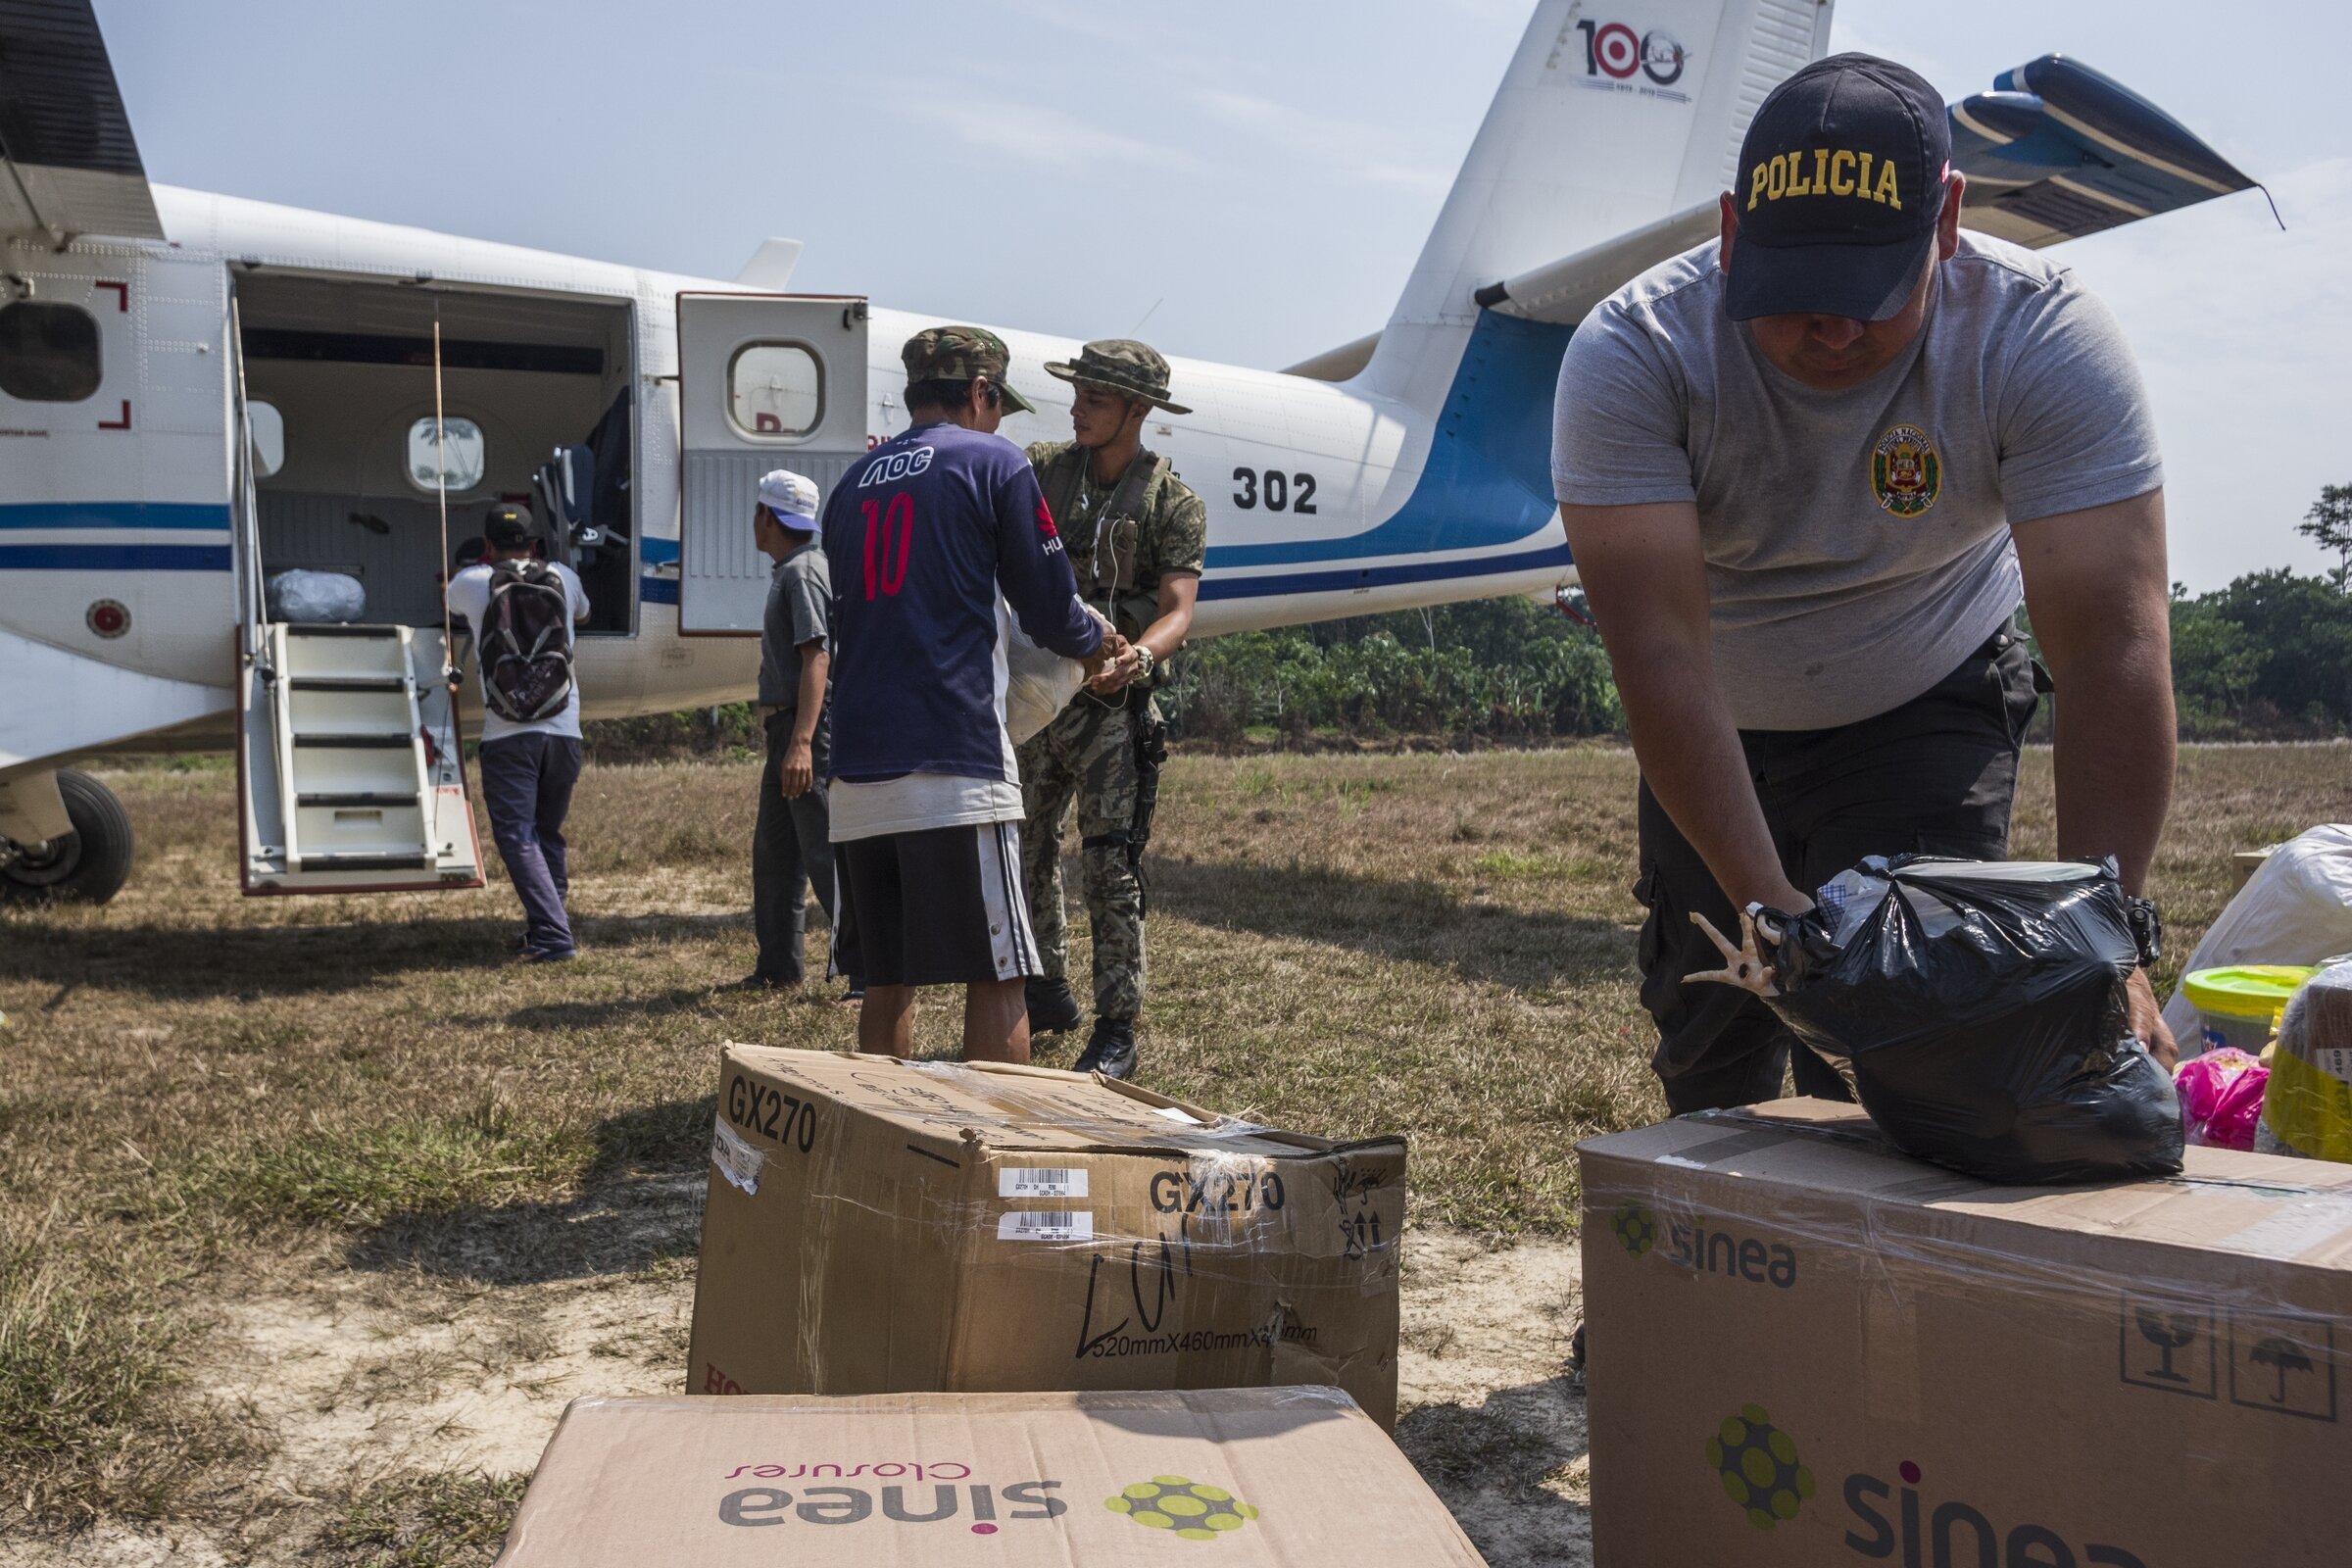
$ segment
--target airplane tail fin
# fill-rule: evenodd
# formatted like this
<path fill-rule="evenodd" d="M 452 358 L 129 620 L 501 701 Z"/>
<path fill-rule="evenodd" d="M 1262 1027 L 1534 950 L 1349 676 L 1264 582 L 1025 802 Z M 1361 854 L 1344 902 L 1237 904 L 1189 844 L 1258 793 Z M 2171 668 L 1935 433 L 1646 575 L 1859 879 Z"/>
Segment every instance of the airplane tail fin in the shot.
<path fill-rule="evenodd" d="M 1371 393 L 1428 405 L 1443 397 L 1481 310 L 1480 289 L 1681 212 L 1728 187 L 1747 122 L 1771 87 L 1822 53 L 1829 31 L 1833 0 L 1541 0 L 1359 384 Z"/>

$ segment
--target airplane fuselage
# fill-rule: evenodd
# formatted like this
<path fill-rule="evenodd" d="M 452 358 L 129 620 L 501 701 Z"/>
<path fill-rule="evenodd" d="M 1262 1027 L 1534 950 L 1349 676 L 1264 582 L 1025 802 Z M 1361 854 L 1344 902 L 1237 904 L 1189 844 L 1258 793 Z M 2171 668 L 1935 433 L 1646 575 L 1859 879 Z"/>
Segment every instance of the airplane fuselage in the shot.
<path fill-rule="evenodd" d="M 172 689 L 145 691 L 137 728 L 71 736 L 75 752 L 222 742 L 235 673 L 240 576 L 275 569 L 237 518 L 237 363 L 264 401 L 250 304 L 240 346 L 231 310 L 289 280 L 464 302 L 476 322 L 561 301 L 605 307 L 624 317 L 628 363 L 609 377 L 633 403 L 631 603 L 580 639 L 577 662 L 586 717 L 612 717 L 743 699 L 755 683 L 757 639 L 679 634 L 679 294 L 758 292 L 738 283 L 679 276 L 160 186 L 155 189 L 170 243 L 80 240 L 52 255 L 15 246 L 12 265 L 40 300 L 82 308 L 99 323 L 103 378 L 89 398 L 17 410 L 16 456 L 0 488 L 0 631 Z M 1195 631 L 1200 636 L 1475 597 L 1550 590 L 1569 573 L 1538 473 L 1506 458 L 1528 431 L 1450 430 L 1405 402 L 1301 376 L 1175 358 L 1172 384 L 1192 415 L 1155 416 L 1144 436 L 1203 498 L 1209 518 L 1208 561 Z M 1013 353 L 1012 378 L 1039 409 L 1006 418 L 1002 434 L 1020 443 L 1068 437 L 1068 388 L 1041 366 L 1076 356 L 1075 340 L 999 327 Z M 869 446 L 907 428 L 898 346 L 935 317 L 873 307 L 865 328 L 865 432 Z M 1499 378 L 1517 373 L 1516 402 L 1541 410 L 1564 329 L 1495 319 L 1471 349 L 1487 365 L 1486 407 L 1498 407 Z M 339 400 L 330 395 L 280 408 L 290 452 L 318 439 Z M 451 497 L 457 538 L 502 487 L 489 478 Z M 401 369 L 417 404 L 433 393 L 429 365 Z M 349 512 L 368 517 L 371 482 L 352 487 Z M 264 477 L 256 490 L 267 512 L 274 485 Z M 777 444 L 775 466 L 792 466 L 790 444 Z M 41 760 L 0 757 L 0 771 Z"/>

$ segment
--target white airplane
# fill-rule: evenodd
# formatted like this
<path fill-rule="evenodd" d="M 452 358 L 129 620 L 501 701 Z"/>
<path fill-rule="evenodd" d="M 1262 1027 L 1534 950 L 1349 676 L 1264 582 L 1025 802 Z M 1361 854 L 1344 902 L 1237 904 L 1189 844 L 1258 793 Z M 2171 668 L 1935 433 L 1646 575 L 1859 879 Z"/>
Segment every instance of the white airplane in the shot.
<path fill-rule="evenodd" d="M 458 737 L 479 718 L 446 691 L 439 577 L 489 503 L 530 500 L 555 555 L 580 569 L 595 609 L 576 650 L 585 715 L 599 719 L 739 700 L 752 692 L 767 569 L 745 522 L 758 474 L 787 465 L 827 484 L 871 445 L 906 427 L 899 345 L 938 318 L 786 291 L 799 242 L 769 239 L 733 281 L 674 275 L 148 183 L 89 0 L 17 0 L 0 13 L 0 895 L 110 898 L 129 872 L 132 834 L 119 803 L 71 761 L 132 752 L 231 748 L 239 759 L 242 884 L 249 894 L 478 887 L 482 873 Z M 1173 383 L 1194 414 L 1146 432 L 1208 503 L 1209 541 L 1197 636 L 1504 594 L 1551 595 L 1575 579 L 1546 480 L 1552 384 L 1564 342 L 1587 309 L 1639 270 L 1711 235 L 1748 117 L 1766 90 L 1825 48 L 1830 0 L 1542 0 L 1386 327 L 1280 373 L 1175 358 Z M 2044 56 L 1949 111 L 1974 228 L 2038 246 L 2250 187 L 2251 181 L 2155 107 L 2079 64 Z M 1005 421 L 1016 442 L 1065 435 L 1068 389 L 1040 367 L 1074 354 L 1072 340 L 1000 327 L 1034 414 Z M 297 567 L 358 579 L 367 607 L 349 625 L 279 618 L 269 582 Z"/>

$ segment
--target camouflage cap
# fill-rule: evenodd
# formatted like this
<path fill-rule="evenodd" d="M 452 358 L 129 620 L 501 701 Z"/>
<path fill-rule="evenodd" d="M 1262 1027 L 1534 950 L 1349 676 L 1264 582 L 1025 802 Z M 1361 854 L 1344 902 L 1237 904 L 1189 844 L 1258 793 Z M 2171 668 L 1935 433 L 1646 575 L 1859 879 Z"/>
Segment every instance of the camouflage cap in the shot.
<path fill-rule="evenodd" d="M 1162 356 L 1146 344 L 1133 340 L 1099 340 L 1085 344 L 1076 362 L 1049 362 L 1045 367 L 1048 373 L 1065 381 L 1094 384 L 1127 398 L 1147 402 L 1174 415 L 1188 415 L 1191 409 L 1169 402 L 1169 366 Z"/>
<path fill-rule="evenodd" d="M 967 325 L 944 325 L 924 329 L 908 339 L 902 349 L 902 360 L 909 383 L 930 380 L 967 381 L 985 376 L 1002 390 L 1004 409 L 1012 413 L 1030 412 L 1034 408 L 1008 381 L 1009 351 L 1002 339 L 988 329 Z"/>

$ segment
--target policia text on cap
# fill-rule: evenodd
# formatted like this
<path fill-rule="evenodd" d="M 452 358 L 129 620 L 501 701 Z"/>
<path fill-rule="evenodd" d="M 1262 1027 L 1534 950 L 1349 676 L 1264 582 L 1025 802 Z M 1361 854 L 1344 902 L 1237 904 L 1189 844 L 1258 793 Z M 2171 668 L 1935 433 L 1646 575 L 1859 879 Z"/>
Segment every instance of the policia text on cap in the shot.
<path fill-rule="evenodd" d="M 2005 856 L 2020 742 L 2045 680 L 2011 626 L 2022 594 L 2057 691 L 2058 854 L 2118 858 L 2127 889 L 2141 893 L 2169 803 L 2175 756 L 2162 474 L 2144 391 L 2115 321 L 2063 266 L 1959 227 L 1963 179 L 1950 172 L 1946 113 L 1926 81 L 1894 63 L 1851 53 L 1818 61 L 1774 90 L 1751 122 L 1716 239 L 1650 270 L 1594 310 L 1566 349 L 1555 401 L 1554 486 L 1568 539 L 1607 647 L 1639 759 L 1642 997 L 1660 1031 L 1653 1064 L 1677 1112 L 1777 1097 L 1794 1042 L 1753 996 L 1682 981 L 1722 961 L 1690 915 L 1728 924 L 1751 902 L 1794 913 L 1813 907 L 1812 890 L 1866 855 L 1925 851 L 1984 859 Z M 2143 972 L 2132 986 L 2132 1026 L 2168 1066 L 2174 1053 Z M 1844 1096 L 1828 1064 L 1794 1047 L 1798 1092 Z"/>

